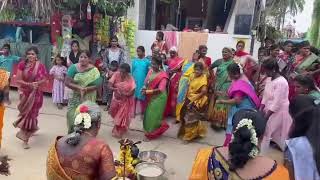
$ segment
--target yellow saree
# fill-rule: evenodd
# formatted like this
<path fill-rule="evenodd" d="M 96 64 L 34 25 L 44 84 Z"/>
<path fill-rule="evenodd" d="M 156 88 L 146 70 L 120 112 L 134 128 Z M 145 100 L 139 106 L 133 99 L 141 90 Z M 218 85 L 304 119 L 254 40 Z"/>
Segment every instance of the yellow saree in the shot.
<path fill-rule="evenodd" d="M 204 111 L 205 113 L 208 102 L 208 98 L 207 96 L 203 96 L 199 98 L 202 88 L 206 87 L 207 85 L 207 77 L 205 74 L 201 76 L 196 78 L 193 74 L 190 78 L 190 83 L 187 94 L 187 98 L 182 108 L 181 115 L 182 124 L 179 130 L 178 137 L 184 140 L 185 141 L 191 141 L 199 137 L 205 137 L 207 130 L 206 125 L 202 120 L 205 116 Z"/>
<path fill-rule="evenodd" d="M 56 143 L 54 143 L 49 150 L 48 154 L 47 163 L 47 180 L 72 180 L 72 178 L 68 176 L 63 168 L 60 163 L 59 160 L 56 148 Z"/>

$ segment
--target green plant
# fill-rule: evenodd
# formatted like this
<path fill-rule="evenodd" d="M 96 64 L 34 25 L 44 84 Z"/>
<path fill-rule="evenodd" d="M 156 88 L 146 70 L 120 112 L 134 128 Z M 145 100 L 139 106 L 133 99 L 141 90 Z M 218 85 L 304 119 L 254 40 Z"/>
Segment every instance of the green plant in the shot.
<path fill-rule="evenodd" d="M 320 29 L 319 31 L 320 25 L 320 0 L 315 0 L 314 2 L 314 6 L 312 18 L 312 23 L 310 28 L 308 32 L 307 38 L 313 46 L 317 47 L 318 49 L 320 46 Z"/>
<path fill-rule="evenodd" d="M 117 17 L 124 16 L 126 13 L 128 8 L 133 7 L 134 5 L 134 0 L 91 0 L 91 2 L 95 5 L 96 5 L 100 12 L 105 14 L 106 15 Z"/>

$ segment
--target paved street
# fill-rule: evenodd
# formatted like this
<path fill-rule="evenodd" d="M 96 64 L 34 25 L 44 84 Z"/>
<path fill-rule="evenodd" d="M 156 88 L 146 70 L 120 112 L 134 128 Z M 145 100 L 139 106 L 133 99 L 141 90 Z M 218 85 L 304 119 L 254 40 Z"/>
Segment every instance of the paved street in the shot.
<path fill-rule="evenodd" d="M 11 98 L 13 103 L 6 109 L 4 122 L 5 126 L 3 132 L 3 146 L 0 152 L 0 154 L 5 154 L 12 158 L 11 165 L 11 176 L 7 177 L 1 176 L 0 180 L 42 180 L 46 179 L 45 175 L 46 169 L 46 157 L 49 146 L 53 143 L 56 136 L 61 135 L 65 135 L 66 131 L 66 108 L 63 110 L 59 110 L 52 104 L 51 97 L 47 96 L 45 98 L 44 104 L 39 117 L 39 125 L 40 129 L 30 142 L 31 149 L 27 150 L 22 149 L 22 142 L 14 137 L 18 129 L 13 128 L 12 123 L 16 120 L 18 112 L 16 108 L 18 100 L 18 96 L 16 91 L 11 91 Z M 171 125 L 170 130 L 161 138 L 155 141 L 149 142 L 144 142 L 139 146 L 141 150 L 157 150 L 165 153 L 169 156 L 166 162 L 166 167 L 168 174 L 169 180 L 182 180 L 187 179 L 191 171 L 193 161 L 199 148 L 207 147 L 210 145 L 222 145 L 224 138 L 224 132 L 215 132 L 210 129 L 207 138 L 201 140 L 187 145 L 183 144 L 176 136 L 178 125 Z M 106 112 L 103 112 L 103 125 L 100 131 L 99 137 L 105 140 L 111 148 L 116 157 L 120 146 L 112 136 L 111 137 L 112 123 L 111 119 Z M 141 117 L 137 117 L 132 123 L 130 132 L 125 136 L 135 141 L 142 140 L 143 138 Z M 281 153 L 277 151 L 273 151 L 270 156 L 276 159 L 281 159 Z"/>

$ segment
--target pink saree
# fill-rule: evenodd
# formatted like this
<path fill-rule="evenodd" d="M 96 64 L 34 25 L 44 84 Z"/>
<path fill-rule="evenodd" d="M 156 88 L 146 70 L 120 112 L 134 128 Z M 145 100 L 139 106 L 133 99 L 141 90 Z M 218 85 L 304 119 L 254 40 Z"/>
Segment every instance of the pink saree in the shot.
<path fill-rule="evenodd" d="M 131 75 L 127 80 L 123 81 L 122 82 L 121 77 L 120 72 L 116 72 L 109 81 L 117 90 L 114 91 L 114 93 L 109 111 L 109 113 L 113 119 L 115 125 L 112 132 L 114 136 L 119 137 L 123 136 L 127 131 L 130 125 L 131 119 L 134 118 L 135 105 L 134 96 L 134 91 L 136 87 L 135 82 Z"/>
<path fill-rule="evenodd" d="M 28 141 L 28 140 L 38 129 L 38 119 L 39 111 L 42 106 L 43 102 L 43 93 L 40 88 L 34 89 L 28 86 L 22 85 L 19 86 L 20 98 L 20 102 L 18 105 L 19 114 L 18 116 L 18 120 L 14 122 L 13 126 L 20 129 L 16 136 L 20 139 L 24 141 Z M 22 73 L 19 76 L 19 73 L 17 78 L 29 83 L 37 82 L 46 78 L 47 76 L 47 71 L 44 65 L 37 61 L 33 67 L 27 67 L 25 61 L 19 63 L 18 68 Z"/>
<path fill-rule="evenodd" d="M 180 79 L 182 74 L 181 69 L 183 62 L 184 62 L 182 58 L 178 57 L 176 57 L 174 58 L 169 60 L 168 62 L 168 66 L 169 72 L 175 71 L 173 72 L 175 73 L 169 73 L 170 75 L 168 94 L 168 98 L 164 115 L 165 117 L 173 115 L 175 116 L 177 100 L 178 88 Z"/>

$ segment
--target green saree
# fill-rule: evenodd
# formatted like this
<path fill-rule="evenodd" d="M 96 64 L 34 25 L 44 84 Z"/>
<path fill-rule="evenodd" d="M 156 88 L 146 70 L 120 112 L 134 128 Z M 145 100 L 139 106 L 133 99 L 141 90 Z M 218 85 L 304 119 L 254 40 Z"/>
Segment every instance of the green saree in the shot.
<path fill-rule="evenodd" d="M 68 77 L 73 78 L 74 82 L 82 87 L 85 87 L 96 86 L 100 85 L 102 81 L 99 70 L 96 68 L 92 68 L 84 72 L 78 72 L 75 65 L 73 65 L 69 68 L 68 73 Z M 97 97 L 96 91 L 93 91 L 85 94 L 85 95 L 82 100 L 79 92 L 74 91 L 72 96 L 69 100 L 68 104 L 67 119 L 68 133 L 72 133 L 73 131 L 74 122 L 75 116 L 75 112 L 78 106 L 83 102 L 88 100 L 94 102 L 96 102 L 96 95 Z"/>
<path fill-rule="evenodd" d="M 147 107 L 144 115 L 143 126 L 145 132 L 145 136 L 149 139 L 155 139 L 161 136 L 169 127 L 169 126 L 163 118 L 164 113 L 167 101 L 167 97 L 166 84 L 168 79 L 168 75 L 163 70 L 159 73 L 155 73 L 154 74 L 152 70 L 150 70 L 147 76 L 146 81 L 146 86 L 148 90 L 160 89 L 162 91 L 158 94 L 151 95 L 147 95 Z"/>

